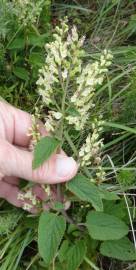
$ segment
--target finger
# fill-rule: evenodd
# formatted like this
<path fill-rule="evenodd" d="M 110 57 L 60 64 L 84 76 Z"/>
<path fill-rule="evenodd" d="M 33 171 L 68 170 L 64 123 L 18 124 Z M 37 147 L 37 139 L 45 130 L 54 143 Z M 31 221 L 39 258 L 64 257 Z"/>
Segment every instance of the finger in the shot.
<path fill-rule="evenodd" d="M 7 140 L 11 143 L 25 147 L 29 145 L 31 138 L 27 135 L 32 124 L 32 119 L 30 114 L 19 109 L 15 108 L 6 102 L 4 102 L 0 101 L 0 114 L 1 118 L 3 121 L 3 126 L 5 126 L 6 133 L 4 130 L 3 133 L 2 135 L 1 133 L 1 137 L 6 137 Z M 47 133 L 44 126 L 41 121 L 38 122 L 39 126 L 39 131 L 43 137 L 44 136 L 48 134 Z"/>
<path fill-rule="evenodd" d="M 35 185 L 35 187 L 34 185 L 32 189 L 33 195 L 34 193 L 36 197 L 41 200 L 46 200 L 48 197 L 47 193 L 45 193 L 44 189 L 39 185 Z"/>
<path fill-rule="evenodd" d="M 10 184 L 3 181 L 1 181 L 0 184 L 0 198 L 2 198 L 9 202 L 11 204 L 15 206 L 20 208 L 24 208 L 25 205 L 29 205 L 30 207 L 30 209 L 27 209 L 27 211 L 32 213 L 36 213 L 38 212 L 37 208 L 32 205 L 31 204 L 31 203 L 27 201 L 29 200 L 22 200 L 18 199 L 18 195 L 24 193 L 20 192 L 20 191 L 18 187 Z"/>
<path fill-rule="evenodd" d="M 21 207 L 23 206 L 23 202 L 17 199 L 19 191 L 19 188 L 16 186 L 12 186 L 11 184 L 7 183 L 2 180 L 0 183 L 0 198 L 6 199 L 8 202 L 16 206 L 17 207 Z"/>
<path fill-rule="evenodd" d="M 12 176 L 7 176 L 3 178 L 3 181 L 10 184 L 18 186 L 20 181 L 20 179 L 16 177 Z"/>
<path fill-rule="evenodd" d="M 41 185 L 34 185 L 32 189 L 33 195 L 34 193 L 37 198 L 38 199 L 44 201 L 50 199 L 48 198 L 56 199 L 57 196 L 55 190 L 53 185 L 49 192 L 48 193 L 48 189 L 47 191 L 45 186 L 45 190 Z"/>
<path fill-rule="evenodd" d="M 0 140 L 0 169 L 1 173 L 8 176 L 12 176 L 14 175 L 21 178 L 35 182 L 40 183 L 49 183 L 51 184 L 63 182 L 70 180 L 77 172 L 77 165 L 73 158 L 68 157 L 61 154 L 54 154 L 50 159 L 37 169 L 33 170 L 32 169 L 32 165 L 33 155 L 31 152 L 25 151 L 22 150 L 17 148 L 6 141 Z"/>

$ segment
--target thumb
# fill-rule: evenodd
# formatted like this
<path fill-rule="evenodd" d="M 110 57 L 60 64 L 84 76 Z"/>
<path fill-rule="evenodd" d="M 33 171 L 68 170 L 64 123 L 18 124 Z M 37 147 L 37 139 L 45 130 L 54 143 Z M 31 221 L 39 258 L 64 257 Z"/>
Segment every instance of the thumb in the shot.
<path fill-rule="evenodd" d="M 37 169 L 36 170 L 32 170 L 32 165 L 33 155 L 31 152 L 20 149 L 3 140 L 0 140 L 0 171 L 3 175 L 10 176 L 15 176 L 28 180 L 39 183 L 49 183 L 51 184 L 63 182 L 67 181 L 74 177 L 77 172 L 77 165 L 73 158 L 67 156 L 63 154 L 56 154 L 52 155 L 50 159 Z"/>

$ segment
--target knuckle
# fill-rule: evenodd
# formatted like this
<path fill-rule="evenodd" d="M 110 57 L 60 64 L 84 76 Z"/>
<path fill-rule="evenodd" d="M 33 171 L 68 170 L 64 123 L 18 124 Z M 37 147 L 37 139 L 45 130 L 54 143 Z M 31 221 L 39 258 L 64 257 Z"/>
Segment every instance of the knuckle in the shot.
<path fill-rule="evenodd" d="M 13 162 L 14 157 L 12 149 L 12 145 L 9 144 L 11 143 L 6 142 L 8 141 L 2 140 L 0 138 L 0 169 L 1 173 L 5 174 L 5 172 L 6 172 L 8 176 L 9 169 L 9 165 L 12 160 Z"/>
<path fill-rule="evenodd" d="M 39 183 L 45 183 L 46 181 L 47 176 L 48 178 L 49 168 L 49 162 L 47 162 L 45 163 L 38 168 L 32 171 L 32 180 Z"/>
<path fill-rule="evenodd" d="M 4 140 L 0 139 L 0 171 L 2 172 L 5 166 L 6 159 L 8 158 L 9 154 L 9 149 L 8 144 L 6 144 Z"/>

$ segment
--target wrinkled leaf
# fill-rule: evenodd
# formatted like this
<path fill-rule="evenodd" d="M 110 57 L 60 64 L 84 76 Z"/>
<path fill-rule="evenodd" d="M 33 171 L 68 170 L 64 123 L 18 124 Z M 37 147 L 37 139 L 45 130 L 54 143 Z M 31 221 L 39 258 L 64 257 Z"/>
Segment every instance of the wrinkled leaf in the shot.
<path fill-rule="evenodd" d="M 111 215 L 106 214 L 101 212 L 98 212 L 90 211 L 87 216 L 86 223 L 90 235 L 93 239 L 102 240 L 112 240 L 119 239 L 123 237 L 128 233 L 129 229 L 128 227 L 123 221 L 116 217 Z"/>
<path fill-rule="evenodd" d="M 103 210 L 103 206 L 102 201 L 99 190 L 96 185 L 95 185 L 89 181 L 89 179 L 84 176 L 80 174 L 76 176 L 75 176 L 71 181 L 67 183 L 67 188 L 78 197 L 83 201 L 90 202 L 97 211 L 101 211 Z"/>
<path fill-rule="evenodd" d="M 66 259 L 67 253 L 69 250 L 69 241 L 68 240 L 64 240 L 61 246 L 58 254 L 58 259 L 59 257 L 60 262 L 62 262 Z"/>
<path fill-rule="evenodd" d="M 48 160 L 51 156 L 56 150 L 60 143 L 58 140 L 52 137 L 47 136 L 43 138 L 37 143 L 37 144 L 34 150 L 34 156 L 33 165 L 33 169 L 35 169 L 39 167 L 39 166 L 43 164 L 44 161 Z"/>
<path fill-rule="evenodd" d="M 80 241 L 79 241 L 69 249 L 69 250 L 66 257 L 66 263 L 67 265 L 66 270 L 77 270 L 80 265 L 82 262 L 86 253 L 86 246 L 84 241 L 82 240 Z"/>
<path fill-rule="evenodd" d="M 65 219 L 61 216 L 57 216 L 56 214 L 45 212 L 47 213 L 42 213 L 40 217 L 38 231 L 38 244 L 39 252 L 41 256 L 47 265 L 49 265 L 53 259 L 56 254 L 58 248 L 64 234 L 66 228 L 66 224 Z"/>
<path fill-rule="evenodd" d="M 118 259 L 123 261 L 127 261 L 136 260 L 136 251 L 134 250 L 134 246 L 132 242 L 126 237 L 125 238 L 118 240 L 110 241 L 106 241 L 101 244 L 100 251 L 102 255 L 112 258 Z"/>
<path fill-rule="evenodd" d="M 119 201 L 116 203 L 113 201 L 106 201 L 105 199 L 104 204 L 104 212 L 108 214 L 112 215 L 124 220 L 125 217 L 128 217 L 128 213 L 125 202 L 123 200 Z"/>
<path fill-rule="evenodd" d="M 119 196 L 118 196 L 113 192 L 108 191 L 101 188 L 99 188 L 101 198 L 107 200 L 112 200 L 110 201 L 115 200 L 119 200 L 120 199 Z"/>

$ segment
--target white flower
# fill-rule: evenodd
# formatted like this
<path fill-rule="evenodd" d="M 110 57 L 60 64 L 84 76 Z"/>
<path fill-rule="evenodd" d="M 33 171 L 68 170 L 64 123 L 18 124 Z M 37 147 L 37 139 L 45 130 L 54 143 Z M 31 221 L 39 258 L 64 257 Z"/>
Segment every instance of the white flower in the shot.
<path fill-rule="evenodd" d="M 53 132 L 54 130 L 54 122 L 52 118 L 51 117 L 50 115 L 47 120 L 46 118 L 45 127 L 46 131 L 49 132 Z"/>
<path fill-rule="evenodd" d="M 99 139 L 101 129 L 100 127 L 103 122 L 103 121 L 96 119 L 95 119 L 93 124 L 92 127 L 92 134 L 89 134 L 87 137 L 85 142 L 82 146 L 79 152 L 79 157 L 81 166 L 88 165 L 92 164 L 92 162 L 95 163 L 99 164 L 101 160 L 100 156 L 100 152 L 103 145 L 103 140 L 101 139 Z"/>
<path fill-rule="evenodd" d="M 45 192 L 45 194 L 46 192 L 49 198 L 51 194 L 51 190 L 50 185 L 45 186 L 43 183 L 42 185 L 41 185 L 43 189 Z"/>
<path fill-rule="evenodd" d="M 45 65 L 39 71 L 39 77 L 37 81 L 38 91 L 42 98 L 43 103 L 49 108 L 53 108 L 54 111 L 50 111 L 45 125 L 48 132 L 49 131 L 54 132 L 57 125 L 57 121 L 55 120 L 60 120 L 62 118 L 62 114 L 60 112 L 56 112 L 56 103 L 58 104 L 57 108 L 62 108 L 62 98 L 64 91 L 67 91 L 65 99 L 65 110 L 67 106 L 74 107 L 77 114 L 73 115 L 67 112 L 65 119 L 69 125 L 73 125 L 76 130 L 83 130 L 86 124 L 89 117 L 91 111 L 95 106 L 94 98 L 96 87 L 102 84 L 106 73 L 110 64 L 111 64 L 112 56 L 110 52 L 106 50 L 104 50 L 100 57 L 100 59 L 94 62 L 83 65 L 81 58 L 85 52 L 81 48 L 84 41 L 84 37 L 80 39 L 75 25 L 70 31 L 67 22 L 63 21 L 61 23 L 61 27 L 56 26 L 55 30 L 55 34 L 53 34 L 54 40 L 45 46 L 48 54 L 45 60 Z M 69 104 L 69 97 L 72 104 Z M 74 88 L 77 91 L 73 91 Z M 94 136 L 92 135 L 92 141 Z"/>
<path fill-rule="evenodd" d="M 24 195 L 25 200 L 26 199 L 29 199 L 32 203 L 32 205 L 36 205 L 37 204 L 37 200 L 35 195 L 31 193 L 33 192 L 30 190 L 28 190 Z"/>
<path fill-rule="evenodd" d="M 22 208 L 27 211 L 29 211 L 34 207 L 32 205 L 28 203 L 24 203 L 23 207 Z"/>
<path fill-rule="evenodd" d="M 75 96 L 74 94 L 71 98 L 71 102 L 74 103 L 76 102 L 77 98 L 76 94 Z"/>
<path fill-rule="evenodd" d="M 53 117 L 57 120 L 60 120 L 62 117 L 62 113 L 53 111 L 49 112 L 51 113 Z"/>
<path fill-rule="evenodd" d="M 68 70 L 66 68 L 62 73 L 62 78 L 65 80 L 66 79 L 68 74 Z"/>
<path fill-rule="evenodd" d="M 17 198 L 19 200 L 20 200 L 24 201 L 24 194 L 20 193 L 18 193 Z"/>
<path fill-rule="evenodd" d="M 85 115 L 88 115 L 88 111 L 95 106 L 94 102 L 93 101 L 93 97 L 95 93 L 95 89 L 97 85 L 101 85 L 104 79 L 104 75 L 107 71 L 107 67 L 110 63 L 109 64 L 109 59 L 112 59 L 112 55 L 107 51 L 104 51 L 100 58 L 100 61 L 97 61 L 91 64 L 92 63 L 87 64 L 83 69 L 82 67 L 82 71 L 76 80 L 77 86 L 78 86 L 76 92 L 72 95 L 71 100 L 72 103 L 79 114 L 79 116 L 74 123 L 74 118 L 72 121 L 71 117 L 67 117 L 68 121 L 69 119 L 69 124 L 71 124 L 75 125 L 76 130 L 77 128 L 77 122 L 79 127 L 81 128 L 79 129 L 83 129 L 86 123 L 85 119 Z M 88 117 L 86 117 L 87 121 Z"/>
<path fill-rule="evenodd" d="M 40 14 L 41 13 L 44 2 L 44 0 L 38 0 L 34 2 L 33 0 L 13 0 L 14 5 L 16 12 L 17 18 L 19 23 L 24 25 L 31 24 L 35 23 Z"/>
<path fill-rule="evenodd" d="M 45 191 L 49 197 L 51 194 L 51 190 L 49 184 L 45 189 Z"/>
<path fill-rule="evenodd" d="M 74 26 L 73 25 L 71 38 L 73 42 L 78 41 L 78 35 L 77 28 L 78 27 Z"/>

